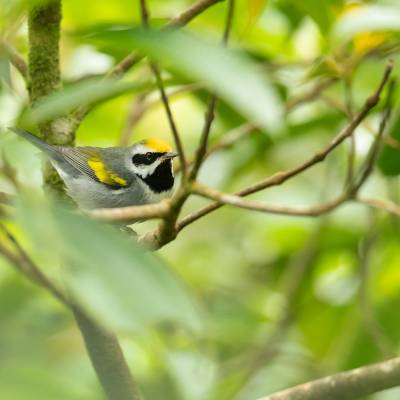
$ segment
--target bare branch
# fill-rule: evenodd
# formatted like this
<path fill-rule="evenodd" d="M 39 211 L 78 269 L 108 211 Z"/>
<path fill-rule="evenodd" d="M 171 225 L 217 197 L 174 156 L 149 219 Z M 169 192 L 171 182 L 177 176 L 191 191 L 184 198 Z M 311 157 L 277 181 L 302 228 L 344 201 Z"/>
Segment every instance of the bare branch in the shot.
<path fill-rule="evenodd" d="M 322 92 L 332 85 L 334 83 L 339 79 L 333 77 L 317 82 L 317 84 L 307 92 L 303 94 L 288 100 L 285 107 L 285 112 L 291 112 L 299 106 L 304 103 L 310 102 L 310 101 L 315 99 L 320 96 Z"/>
<path fill-rule="evenodd" d="M 391 115 L 392 109 L 392 99 L 395 87 L 395 81 L 391 80 L 388 90 L 388 94 L 384 111 L 379 126 L 378 132 L 372 145 L 369 152 L 361 173 L 357 181 L 354 183 L 353 188 L 356 193 L 361 186 L 362 186 L 372 172 L 380 147 L 382 140 L 386 127 Z"/>
<path fill-rule="evenodd" d="M 291 207 L 268 205 L 261 202 L 249 200 L 245 200 L 239 196 L 235 195 L 227 194 L 198 183 L 197 182 L 192 185 L 192 192 L 206 198 L 211 199 L 223 204 L 245 209 L 267 213 L 285 215 L 308 217 L 315 217 L 330 212 L 337 208 L 349 199 L 350 195 L 346 193 L 339 195 L 336 199 L 317 206 L 306 208 L 291 208 Z"/>
<path fill-rule="evenodd" d="M 215 95 L 211 95 L 205 116 L 205 122 L 201 136 L 199 145 L 197 149 L 192 168 L 190 175 L 190 180 L 194 180 L 196 177 L 203 161 L 205 157 L 207 149 L 209 135 L 211 130 L 212 123 L 214 119 L 214 112 L 216 103 L 216 99 Z"/>
<path fill-rule="evenodd" d="M 171 19 L 166 26 L 168 28 L 177 28 L 185 26 L 186 24 L 213 5 L 224 0 L 200 0 L 195 3 L 186 10 L 179 15 Z"/>
<path fill-rule="evenodd" d="M 377 364 L 373 364 L 313 381 L 258 399 L 260 400 L 322 400 L 350 400 L 365 396 L 400 385 L 400 357 L 388 360 Z"/>
<path fill-rule="evenodd" d="M 366 100 L 361 110 L 356 114 L 352 120 L 332 141 L 332 142 L 311 157 L 299 166 L 285 172 L 279 172 L 264 180 L 249 186 L 235 193 L 236 196 L 243 197 L 270 187 L 282 184 L 289 179 L 301 173 L 311 167 L 323 161 L 328 155 L 332 151 L 351 135 L 364 119 L 375 105 L 379 102 L 380 96 L 388 80 L 393 68 L 393 64 L 391 61 L 386 67 L 381 81 L 373 95 Z M 215 202 L 183 218 L 178 224 L 177 229 L 180 230 L 202 217 L 215 210 L 221 207 L 223 204 L 219 202 Z"/>
<path fill-rule="evenodd" d="M 132 221 L 132 223 L 136 221 L 152 219 L 159 218 L 163 218 L 169 213 L 170 209 L 170 204 L 169 200 L 164 200 L 158 203 L 146 205 L 125 207 L 118 208 L 100 209 L 89 211 L 88 214 L 93 217 L 105 221 Z"/>

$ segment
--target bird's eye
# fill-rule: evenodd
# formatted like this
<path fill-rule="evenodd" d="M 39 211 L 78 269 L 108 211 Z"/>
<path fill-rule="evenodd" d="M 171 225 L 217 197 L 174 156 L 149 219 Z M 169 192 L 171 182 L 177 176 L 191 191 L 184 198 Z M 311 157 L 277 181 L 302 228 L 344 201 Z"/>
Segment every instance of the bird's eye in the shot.
<path fill-rule="evenodd" d="M 146 153 L 145 156 L 146 160 L 151 161 L 153 160 L 153 154 L 150 152 Z"/>

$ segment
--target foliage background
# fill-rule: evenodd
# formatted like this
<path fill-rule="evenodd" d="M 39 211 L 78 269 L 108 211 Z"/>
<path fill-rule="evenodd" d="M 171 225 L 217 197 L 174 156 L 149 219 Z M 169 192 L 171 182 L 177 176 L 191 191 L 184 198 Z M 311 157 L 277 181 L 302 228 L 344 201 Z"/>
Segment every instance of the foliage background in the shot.
<path fill-rule="evenodd" d="M 400 303 L 400 256 L 398 243 L 399 225 L 396 217 L 355 204 L 347 204 L 329 215 L 317 219 L 268 215 L 225 207 L 186 228 L 175 241 L 159 251 L 159 256 L 182 280 L 198 307 L 206 328 L 198 334 L 174 324 L 146 326 L 145 331 L 118 330 L 125 354 L 146 398 L 194 400 L 207 399 L 251 399 L 320 376 L 381 360 L 398 352 L 400 329 L 398 310 Z M 346 122 L 346 115 L 331 106 L 333 101 L 344 104 L 351 94 L 354 111 L 373 92 L 382 74 L 386 56 L 384 51 L 370 57 L 362 57 L 377 44 L 390 45 L 391 58 L 397 59 L 398 33 L 380 13 L 374 14 L 381 23 L 376 34 L 352 35 L 349 39 L 336 34 L 345 16 L 364 6 L 374 6 L 384 14 L 385 7 L 391 7 L 391 14 L 400 16 L 397 1 L 374 1 L 349 5 L 346 1 L 274 1 L 238 0 L 230 47 L 245 52 L 262 66 L 262 71 L 271 78 L 284 103 L 305 94 L 322 79 L 337 78 L 324 92 L 324 97 L 300 105 L 284 117 L 285 128 L 273 135 L 258 130 L 246 136 L 231 148 L 212 155 L 203 166 L 199 180 L 231 192 L 274 173 L 293 167 L 327 143 Z M 42 290 L 32 285 L 0 259 L 0 397 L 16 400 L 34 399 L 100 399 L 102 395 L 71 314 Z M 139 8 L 135 2 L 125 0 L 88 2 L 70 0 L 63 3 L 61 62 L 65 85 L 104 72 L 125 55 L 126 46 L 117 42 L 107 48 L 96 48 L 82 32 L 94 31 L 104 24 L 119 25 L 140 24 Z M 280 205 L 310 205 L 332 197 L 342 186 L 347 172 L 348 146 L 342 145 L 324 162 L 283 185 L 257 194 L 256 199 Z M 107 146 L 118 145 L 139 95 L 128 93 L 99 104 L 84 120 L 77 133 L 77 144 Z M 197 89 L 171 97 L 171 105 L 188 154 L 195 150 L 202 126 L 207 96 Z M 0 146 L 24 187 L 38 189 L 41 185 L 40 160 L 35 149 L 5 132 L 0 139 Z M 0 98 L 0 124 L 5 127 L 16 123 L 27 106 L 27 95 L 21 78 L 4 56 L 0 60 L 2 79 Z M 362 192 L 370 196 L 395 200 L 398 196 L 398 150 L 386 146 L 377 169 Z M 30 1 L 20 1 L 1 3 L 0 25 L 2 34 L 10 39 L 23 55 L 27 53 L 25 10 Z M 165 113 L 155 91 L 148 96 L 153 104 L 134 128 L 130 142 L 154 135 L 172 141 Z M 221 2 L 200 15 L 185 29 L 202 38 L 218 42 L 224 25 L 226 4 Z M 243 117 L 220 101 L 210 141 L 217 143 L 227 132 L 243 123 Z M 360 162 L 367 154 L 379 116 L 374 114 L 356 132 L 356 161 Z M 54 244 L 49 241 L 37 248 L 27 236 L 24 242 L 40 265 L 53 276 L 63 278 L 48 251 Z M 178 13 L 191 3 L 187 1 L 148 1 L 155 24 Z M 148 78 L 151 74 L 145 62 L 124 76 L 125 81 Z M 370 397 L 379 400 L 398 399 L 400 390 L 395 389 Z M 206 202 L 192 197 L 184 209 L 185 214 Z M 144 232 L 155 223 L 150 222 L 137 225 L 138 232 Z M 9 181 L 2 179 L 1 191 L 12 191 Z M 363 58 L 356 68 L 351 61 Z M 85 240 L 96 242 L 95 234 Z M 155 301 L 153 291 L 147 301 Z M 15 232 L 24 238 L 24 234 L 14 227 Z"/>

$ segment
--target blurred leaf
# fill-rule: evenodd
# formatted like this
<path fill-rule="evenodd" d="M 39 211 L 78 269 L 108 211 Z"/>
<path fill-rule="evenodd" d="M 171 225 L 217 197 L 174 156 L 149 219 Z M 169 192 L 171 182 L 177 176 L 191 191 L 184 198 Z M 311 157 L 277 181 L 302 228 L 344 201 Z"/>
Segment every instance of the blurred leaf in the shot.
<path fill-rule="evenodd" d="M 378 160 L 378 166 L 380 170 L 384 175 L 389 176 L 396 176 L 400 174 L 400 148 L 396 148 L 387 144 L 385 144 Z M 398 109 L 393 119 L 393 122 L 389 128 L 387 136 L 393 138 L 395 143 L 398 143 L 400 147 L 400 110 Z"/>
<path fill-rule="evenodd" d="M 290 0 L 290 3 L 296 8 L 313 19 L 319 27 L 322 32 L 326 33 L 329 29 L 331 25 L 332 19 L 329 4 L 321 4 L 321 1 L 317 0 L 304 0 L 300 1 L 294 0 Z"/>
<path fill-rule="evenodd" d="M 95 41 L 110 41 L 125 46 L 127 54 L 133 48 L 137 48 L 144 53 L 166 64 L 174 70 L 188 78 L 205 84 L 239 112 L 265 129 L 276 133 L 281 127 L 282 110 L 278 95 L 272 85 L 250 59 L 223 47 L 208 43 L 181 31 L 161 31 L 123 28 L 118 29 L 114 28 L 104 29 L 91 33 L 89 39 Z"/>
<path fill-rule="evenodd" d="M 339 19 L 334 29 L 334 39 L 348 39 L 360 33 L 370 32 L 395 31 L 400 30 L 400 7 L 379 6 L 373 5 L 375 6 L 363 6 L 351 12 L 346 13 L 343 17 Z"/>
<path fill-rule="evenodd" d="M 248 3 L 248 18 L 246 30 L 250 30 L 255 24 L 258 20 L 262 14 L 268 3 L 268 0 L 249 0 Z"/>
<path fill-rule="evenodd" d="M 53 93 L 41 101 L 24 116 L 25 121 L 32 123 L 37 123 L 55 118 L 59 116 L 64 115 L 71 111 L 80 107 L 97 103 L 123 94 L 129 92 L 135 93 L 143 91 L 152 87 L 154 85 L 142 83 L 133 83 L 119 82 L 109 79 L 92 79 L 87 81 L 83 81 L 68 87 L 62 91 Z"/>
<path fill-rule="evenodd" d="M 76 383 L 67 379 L 61 374 L 53 369 L 47 367 L 44 363 L 40 366 L 35 359 L 18 363 L 15 362 L 7 363 L 0 369 L 0 389 L 3 398 L 18 400 L 48 400 L 52 399 L 63 400 L 92 400 L 99 399 L 100 394 L 94 390 L 85 392 L 85 390 Z"/>
<path fill-rule="evenodd" d="M 116 228 L 88 219 L 62 207 L 45 202 L 42 198 L 34 198 L 30 196 L 22 198 L 17 207 L 17 217 L 26 234 L 36 245 L 57 257 L 60 264 L 65 272 L 65 277 L 71 291 L 80 303 L 96 318 L 106 325 L 124 329 L 142 330 L 151 324 L 167 321 L 180 323 L 195 331 L 202 329 L 199 316 L 192 301 L 181 284 L 165 264 L 157 257 L 149 253 L 145 253 L 134 241 L 129 239 Z M 51 247 L 45 244 L 50 242 Z"/>

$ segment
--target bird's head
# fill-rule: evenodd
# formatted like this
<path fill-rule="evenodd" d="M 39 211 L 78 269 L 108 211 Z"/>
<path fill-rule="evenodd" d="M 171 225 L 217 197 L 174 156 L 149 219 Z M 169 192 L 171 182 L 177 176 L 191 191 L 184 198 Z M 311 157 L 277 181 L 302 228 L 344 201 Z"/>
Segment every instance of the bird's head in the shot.
<path fill-rule="evenodd" d="M 150 138 L 142 141 L 132 146 L 132 151 L 130 155 L 131 170 L 148 185 L 154 192 L 160 192 L 172 189 L 174 181 L 172 165 L 172 159 L 177 156 L 177 153 L 172 151 L 171 146 L 166 142 L 160 139 L 154 138 Z"/>

